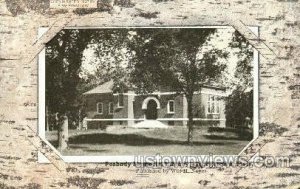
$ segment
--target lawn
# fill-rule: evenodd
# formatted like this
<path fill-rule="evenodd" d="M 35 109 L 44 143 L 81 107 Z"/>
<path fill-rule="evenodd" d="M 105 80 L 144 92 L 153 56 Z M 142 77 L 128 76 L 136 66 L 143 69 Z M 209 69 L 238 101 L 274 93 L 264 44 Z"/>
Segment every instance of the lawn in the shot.
<path fill-rule="evenodd" d="M 193 137 L 193 146 L 187 144 L 187 128 L 183 127 L 173 127 L 166 129 L 159 128 L 149 129 L 144 129 L 123 128 L 111 129 L 105 131 L 101 130 L 91 130 L 83 131 L 69 130 L 69 149 L 62 151 L 63 155 L 141 155 L 153 155 L 157 154 L 164 155 L 205 155 L 212 154 L 229 155 L 238 154 L 249 142 L 249 140 L 242 140 L 232 133 L 222 133 L 219 135 L 213 135 L 207 132 L 207 128 L 195 129 Z M 55 146 L 57 146 L 57 131 L 53 131 L 49 132 L 46 132 L 46 138 Z"/>

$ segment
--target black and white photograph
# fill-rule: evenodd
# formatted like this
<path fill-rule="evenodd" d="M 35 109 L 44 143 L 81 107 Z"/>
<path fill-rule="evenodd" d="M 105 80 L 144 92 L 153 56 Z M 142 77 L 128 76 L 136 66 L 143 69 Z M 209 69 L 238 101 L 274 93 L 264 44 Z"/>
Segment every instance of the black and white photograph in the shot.
<path fill-rule="evenodd" d="M 62 29 L 45 47 L 45 109 L 44 131 L 46 140 L 64 156 L 124 156 L 161 154 L 162 155 L 238 155 L 255 137 L 256 128 L 255 119 L 255 71 L 258 63 L 254 61 L 255 50 L 245 38 L 232 27 L 147 27 Z"/>
<path fill-rule="evenodd" d="M 0 189 L 111 189 L 192 189 L 196 188 L 253 189 L 262 188 L 267 189 L 300 188 L 300 40 L 300 4 L 298 0 L 247 0 L 82 0 L 2 0 L 0 6 Z"/>

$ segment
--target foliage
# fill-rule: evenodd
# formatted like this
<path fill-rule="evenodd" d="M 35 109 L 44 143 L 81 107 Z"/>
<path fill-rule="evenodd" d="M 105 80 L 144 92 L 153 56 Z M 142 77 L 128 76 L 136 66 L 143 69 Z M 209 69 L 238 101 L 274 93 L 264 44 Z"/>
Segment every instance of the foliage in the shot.
<path fill-rule="evenodd" d="M 253 87 L 253 63 L 252 65 L 253 57 L 253 49 L 252 45 L 248 42 L 246 38 L 237 31 L 235 30 L 232 41 L 230 44 L 230 48 L 234 48 L 239 50 L 234 54 L 236 54 L 239 60 L 236 67 L 235 76 L 238 80 L 236 81 L 239 81 L 238 86 L 244 86 L 244 89 L 249 87 Z M 235 85 L 237 84 L 236 82 Z"/>
<path fill-rule="evenodd" d="M 134 39 L 130 45 L 131 50 L 135 52 L 135 55 L 132 60 L 134 67 L 132 74 L 131 80 L 137 87 L 139 93 L 148 93 L 158 89 L 161 85 L 170 86 L 172 90 L 179 92 L 183 92 L 186 94 L 192 94 L 192 92 L 200 89 L 202 85 L 218 77 L 221 72 L 225 67 L 225 65 L 218 62 L 218 58 L 226 58 L 227 54 L 219 50 L 215 49 L 206 52 L 201 52 L 201 48 L 209 38 L 215 31 L 215 29 L 148 29 L 146 30 L 136 30 L 137 34 L 135 35 Z M 204 55 L 199 56 L 202 53 Z"/>
<path fill-rule="evenodd" d="M 191 142 L 194 112 L 194 108 L 192 105 L 194 91 L 200 91 L 202 86 L 208 83 L 219 79 L 226 66 L 221 60 L 228 58 L 228 52 L 214 48 L 209 50 L 205 48 L 212 35 L 215 33 L 216 29 L 182 28 L 150 28 L 146 29 L 138 29 L 118 30 L 114 29 L 101 31 L 103 35 L 110 36 L 101 41 L 102 38 L 96 42 L 95 51 L 98 63 L 97 73 L 90 77 L 114 79 L 114 89 L 122 92 L 130 88 L 134 89 L 136 93 L 148 94 L 160 89 L 162 87 L 169 87 L 170 90 L 185 94 L 188 102 L 189 132 L 188 140 Z"/>
<path fill-rule="evenodd" d="M 185 94 L 188 102 L 188 120 L 189 133 L 188 140 L 192 142 L 193 116 L 202 114 L 198 109 L 202 107 L 199 103 L 199 108 L 192 106 L 194 91 L 201 91 L 202 86 L 210 83 L 219 82 L 222 74 L 227 66 L 224 62 L 230 54 L 226 51 L 215 48 L 205 48 L 208 46 L 212 47 L 209 42 L 217 29 L 185 28 L 149 28 L 145 29 L 135 28 L 127 29 L 79 30 L 63 30 L 51 41 L 47 44 L 46 55 L 46 103 L 50 113 L 68 114 L 71 122 L 78 122 L 78 111 L 82 105 L 81 93 L 110 80 L 114 80 L 114 92 L 123 92 L 131 88 L 138 93 L 147 94 L 167 86 L 170 90 Z M 240 81 L 232 94 L 227 100 L 226 107 L 230 124 L 238 124 L 242 121 L 230 118 L 251 116 L 249 109 L 253 106 L 250 102 L 252 82 L 252 67 L 249 63 L 252 59 L 252 50 L 250 45 L 237 31 L 233 37 L 232 48 L 240 49 L 237 53 L 239 60 L 235 74 L 236 78 Z M 90 64 L 96 66 L 95 72 L 91 72 L 82 67 L 84 49 L 94 49 L 95 60 Z M 243 108 L 238 110 L 234 109 L 233 104 Z"/>
<path fill-rule="evenodd" d="M 253 67 L 252 63 L 253 57 L 253 49 L 250 43 L 236 30 L 233 36 L 233 39 L 230 45 L 232 49 L 237 49 L 236 53 L 239 60 L 237 64 L 234 76 L 235 76 L 235 82 L 233 85 L 233 90 L 231 94 L 226 98 L 226 105 L 225 109 L 226 117 L 226 125 L 232 127 L 245 127 L 246 121 L 247 116 L 251 124 L 253 121 Z"/>
<path fill-rule="evenodd" d="M 228 57 L 228 53 L 222 50 L 216 49 L 205 51 L 204 48 L 211 36 L 215 33 L 216 29 L 198 29 L 200 28 L 188 29 L 184 28 L 178 29 L 158 29 L 136 30 L 136 35 L 133 36 L 134 40 L 130 44 L 130 48 L 135 54 L 132 60 L 134 65 L 134 69 L 131 73 L 131 82 L 137 86 L 137 92 L 142 93 L 148 93 L 157 90 L 164 85 L 169 86 L 172 91 L 176 91 L 186 95 L 188 104 L 188 126 L 189 130 L 188 137 L 188 142 L 192 144 L 193 116 L 193 108 L 192 104 L 194 92 L 201 90 L 201 87 L 209 82 L 217 80 L 226 66 L 220 59 L 225 59 Z"/>
<path fill-rule="evenodd" d="M 251 119 L 250 121 L 252 122 L 253 114 L 253 89 L 249 92 L 245 92 L 241 90 L 239 88 L 235 90 L 234 90 L 231 95 L 228 96 L 226 100 L 226 107 L 225 111 L 226 117 L 226 125 L 230 127 L 246 127 L 245 122 L 246 117 L 247 117 Z"/>
<path fill-rule="evenodd" d="M 83 68 L 81 70 L 86 77 L 84 81 L 84 85 L 89 87 L 85 89 L 90 89 L 98 85 L 110 80 L 114 80 L 114 90 L 126 90 L 127 86 L 125 83 L 129 83 L 127 81 L 128 65 L 130 54 L 127 48 L 127 37 L 128 31 L 125 29 L 107 29 L 103 30 L 98 30 L 94 32 L 95 38 L 91 42 L 87 48 L 92 48 L 94 51 L 95 58 L 91 64 L 96 65 L 96 68 L 94 72 L 90 72 L 90 71 Z"/>
<path fill-rule="evenodd" d="M 60 31 L 46 46 L 46 105 L 48 109 L 49 119 L 51 125 L 56 127 L 55 122 L 51 117 L 54 117 L 57 112 L 59 115 L 67 114 L 69 118 L 69 127 L 76 127 L 79 121 L 79 116 L 83 101 L 82 93 L 98 85 L 111 79 L 114 79 L 115 88 L 124 88 L 123 80 L 125 71 L 124 73 L 122 65 L 123 55 L 121 52 L 124 47 L 122 36 L 125 37 L 124 33 L 128 34 L 126 30 L 67 30 L 69 29 Z M 98 66 L 95 73 L 89 74 L 87 70 L 82 70 L 82 63 L 85 57 L 83 55 L 85 49 L 94 47 L 96 56 L 100 62 L 92 62 Z M 114 61 L 108 61 L 109 57 L 114 57 Z M 85 72 L 86 77 L 82 78 L 82 73 Z"/>
<path fill-rule="evenodd" d="M 59 113 L 59 115 L 67 114 L 72 122 L 78 113 L 78 109 L 81 103 L 79 98 L 80 92 L 77 87 L 80 81 L 79 73 L 79 69 L 81 66 L 82 59 L 84 50 L 91 39 L 91 34 L 90 36 L 89 30 L 67 30 L 69 29 L 60 31 L 46 46 L 46 105 L 48 109 L 49 114 Z"/>

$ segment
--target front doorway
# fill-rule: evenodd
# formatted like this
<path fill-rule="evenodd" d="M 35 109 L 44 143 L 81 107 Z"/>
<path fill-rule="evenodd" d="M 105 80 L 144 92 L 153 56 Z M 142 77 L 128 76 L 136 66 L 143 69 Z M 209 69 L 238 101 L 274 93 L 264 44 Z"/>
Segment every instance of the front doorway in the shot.
<path fill-rule="evenodd" d="M 155 100 L 152 99 L 148 101 L 147 108 L 145 113 L 146 119 L 152 120 L 156 120 L 157 118 L 157 104 Z"/>

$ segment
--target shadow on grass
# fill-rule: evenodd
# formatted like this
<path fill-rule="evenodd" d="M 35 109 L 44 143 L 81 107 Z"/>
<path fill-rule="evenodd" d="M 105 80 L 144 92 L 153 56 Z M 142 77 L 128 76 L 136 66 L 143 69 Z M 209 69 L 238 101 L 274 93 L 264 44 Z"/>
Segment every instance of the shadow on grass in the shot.
<path fill-rule="evenodd" d="M 210 140 L 237 140 L 250 141 L 253 139 L 249 137 L 245 138 L 239 137 L 240 138 L 236 137 L 232 137 L 217 135 L 204 135 L 204 137 Z"/>
<path fill-rule="evenodd" d="M 189 144 L 185 141 L 171 140 L 166 139 L 162 139 L 146 137 L 142 135 L 134 134 L 124 134 L 120 135 L 103 133 L 99 133 L 95 134 L 88 134 L 70 137 L 69 140 L 69 144 L 120 144 L 132 146 L 138 146 L 157 145 L 161 146 L 162 145 L 187 145 Z M 192 143 L 194 146 L 211 145 L 222 145 L 235 144 L 234 142 L 226 141 L 196 141 Z"/>
<path fill-rule="evenodd" d="M 79 145 L 75 144 L 69 144 L 69 148 L 75 149 L 79 149 L 88 151 L 89 149 L 90 148 L 83 146 L 81 146 L 78 144 Z M 58 146 L 58 141 L 56 140 L 48 140 L 51 144 L 53 147 L 57 148 Z"/>
<path fill-rule="evenodd" d="M 109 152 L 109 150 L 97 150 L 91 149 L 87 149 L 83 151 L 88 152 L 97 152 L 98 153 Z M 72 148 L 71 146 L 70 148 Z"/>

